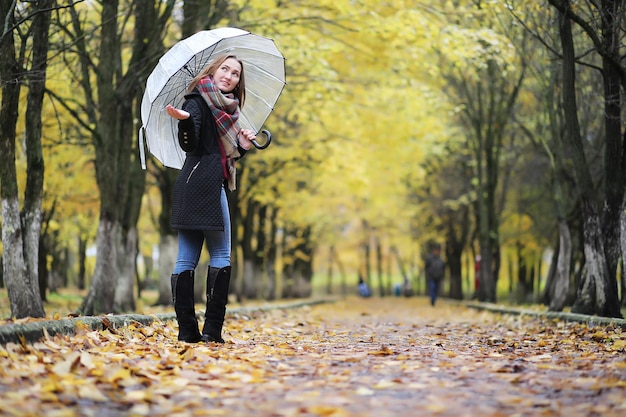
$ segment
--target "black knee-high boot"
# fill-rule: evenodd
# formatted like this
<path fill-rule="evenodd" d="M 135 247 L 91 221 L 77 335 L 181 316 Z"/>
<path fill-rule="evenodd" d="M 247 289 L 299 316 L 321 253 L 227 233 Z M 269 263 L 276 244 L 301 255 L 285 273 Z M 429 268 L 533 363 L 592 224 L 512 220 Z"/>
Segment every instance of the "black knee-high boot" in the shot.
<path fill-rule="evenodd" d="M 201 337 L 198 326 L 198 322 L 195 314 L 194 301 L 194 271 L 189 270 L 171 276 L 171 283 L 174 306 L 179 327 L 178 340 L 188 342 L 195 343 L 200 341 Z"/>
<path fill-rule="evenodd" d="M 225 314 L 226 306 L 228 302 L 228 296 L 231 272 L 231 266 L 221 268 L 209 267 L 207 279 L 207 300 L 205 316 L 205 321 L 202 332 L 202 341 L 207 342 L 225 343 L 221 335 Z"/>

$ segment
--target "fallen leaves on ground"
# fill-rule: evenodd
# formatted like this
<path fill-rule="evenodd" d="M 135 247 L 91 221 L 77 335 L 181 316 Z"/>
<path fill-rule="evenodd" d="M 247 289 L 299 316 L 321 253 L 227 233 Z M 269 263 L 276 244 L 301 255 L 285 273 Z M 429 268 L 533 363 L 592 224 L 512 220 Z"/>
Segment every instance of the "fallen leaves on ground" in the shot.
<path fill-rule="evenodd" d="M 51 337 L 32 345 L 23 343 L 0 346 L 0 415 L 31 416 L 366 416 L 589 416 L 626 416 L 626 334 L 616 328 L 490 314 L 444 303 L 432 307 L 422 298 L 361 299 L 351 298 L 338 302 L 288 310 L 275 310 L 243 316 L 227 316 L 225 327 L 226 344 L 189 344 L 176 341 L 176 322 L 131 325 L 113 331 L 80 329 L 75 337 Z"/>

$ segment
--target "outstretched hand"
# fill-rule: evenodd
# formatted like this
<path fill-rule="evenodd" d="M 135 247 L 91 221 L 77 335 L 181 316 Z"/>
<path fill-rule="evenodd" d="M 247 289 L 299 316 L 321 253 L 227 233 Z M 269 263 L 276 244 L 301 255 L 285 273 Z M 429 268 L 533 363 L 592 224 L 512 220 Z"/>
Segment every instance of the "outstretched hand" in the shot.
<path fill-rule="evenodd" d="M 169 115 L 174 118 L 178 120 L 184 120 L 189 118 L 191 115 L 187 112 L 183 110 L 178 109 L 170 105 L 167 105 L 165 109 L 168 114 Z"/>
<path fill-rule="evenodd" d="M 239 145 L 246 150 L 252 147 L 252 141 L 255 137 L 254 131 L 247 129 L 242 129 L 237 134 Z M 165 109 L 168 115 L 178 120 L 184 120 L 189 118 L 190 114 L 184 110 L 178 109 L 170 105 L 166 105 Z"/>

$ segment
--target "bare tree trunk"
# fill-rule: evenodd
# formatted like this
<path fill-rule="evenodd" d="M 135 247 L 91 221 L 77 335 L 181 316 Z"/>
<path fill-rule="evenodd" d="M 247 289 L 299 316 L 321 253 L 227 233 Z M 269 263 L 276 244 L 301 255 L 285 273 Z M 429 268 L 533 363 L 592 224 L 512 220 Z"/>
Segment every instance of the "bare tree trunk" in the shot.
<path fill-rule="evenodd" d="M 295 249 L 287 247 L 287 241 L 290 232 L 286 229 L 283 230 L 282 238 L 280 243 L 282 259 L 283 259 L 283 264 L 281 276 L 281 298 L 291 298 L 293 295 L 293 274 L 294 267 Z"/>
<path fill-rule="evenodd" d="M 310 227 L 306 227 L 298 236 L 298 243 L 295 249 L 294 266 L 294 296 L 300 298 L 310 297 L 312 293 L 312 287 L 311 282 L 313 274 L 313 253 L 310 240 Z"/>
<path fill-rule="evenodd" d="M 243 281 L 242 296 L 247 299 L 258 299 L 259 293 L 257 282 L 257 277 L 255 277 L 255 256 L 253 247 L 254 223 L 255 214 L 257 213 L 258 204 L 253 202 L 248 202 L 246 209 L 245 217 L 243 220 L 243 235 L 241 243 L 243 262 Z"/>
<path fill-rule="evenodd" d="M 118 275 L 117 262 L 117 250 L 121 236 L 119 223 L 113 221 L 107 218 L 107 215 L 100 218 L 96 243 L 97 249 L 96 265 L 90 288 L 80 308 L 81 314 L 90 315 L 114 311 L 114 298 Z"/>
<path fill-rule="evenodd" d="M 155 305 L 172 305 L 172 301 L 171 282 L 170 278 L 173 271 L 176 257 L 178 241 L 176 236 L 170 234 L 166 234 L 160 236 L 158 266 L 159 274 L 159 280 L 158 284 L 159 294 Z"/>
<path fill-rule="evenodd" d="M 4 161 L 0 166 L 0 194 L 2 205 L 3 274 L 8 292 L 11 309 L 11 316 L 16 318 L 31 317 L 44 317 L 45 313 L 39 292 L 37 273 L 37 258 L 38 250 L 34 249 L 34 254 L 24 254 L 36 244 L 38 249 L 39 235 L 33 243 L 32 236 L 36 229 L 39 234 L 40 226 L 41 196 L 37 197 L 33 195 L 30 199 L 31 211 L 28 215 L 33 215 L 33 210 L 37 210 L 36 218 L 27 219 L 30 223 L 27 229 L 23 229 L 20 217 L 15 154 L 16 129 L 21 85 L 24 74 L 17 60 L 13 30 L 7 32 L 3 30 L 0 42 L 0 76 L 2 91 L 2 101 L 0 111 L 0 151 Z M 9 0 L 0 0 L 0 13 L 7 29 L 14 23 L 14 2 Z M 37 175 L 42 175 L 43 163 L 39 168 Z M 33 135 L 30 140 L 37 140 Z M 38 51 L 38 59 L 42 58 Z"/>
<path fill-rule="evenodd" d="M 562 311 L 567 301 L 569 295 L 570 279 L 570 272 L 572 245 L 569 228 L 565 220 L 559 221 L 559 244 L 557 262 L 554 278 L 554 290 L 550 293 L 549 308 L 550 311 Z"/>
<path fill-rule="evenodd" d="M 596 204 L 597 198 L 584 152 L 577 113 L 577 106 L 575 86 L 575 54 L 571 22 L 565 14 L 559 11 L 560 18 L 559 30 L 563 55 L 562 61 L 563 69 L 563 86 L 562 90 L 566 131 L 565 138 L 567 147 L 571 152 L 581 197 L 584 234 L 584 244 L 585 264 L 576 299 L 572 311 L 578 313 L 614 317 L 621 317 L 616 288 L 612 288 L 609 277 L 609 272 L 604 249 L 600 220 Z M 569 9 L 569 0 L 562 1 Z"/>
<path fill-rule="evenodd" d="M 24 251 L 27 277 L 33 293 L 39 295 L 40 291 L 39 285 L 38 266 L 39 259 L 38 255 L 41 231 L 44 172 L 44 162 L 41 143 L 42 131 L 42 109 L 46 82 L 47 58 L 49 46 L 49 32 L 51 13 L 51 8 L 55 2 L 51 0 L 44 0 L 36 2 L 32 27 L 33 38 L 32 43 L 32 65 L 29 76 L 29 88 L 27 100 L 25 139 L 27 156 L 27 178 L 22 218 L 24 238 Z M 33 311 L 38 315 L 44 311 L 41 297 L 33 305 Z"/>
<path fill-rule="evenodd" d="M 374 242 L 376 254 L 376 270 L 378 279 L 380 295 L 383 298 L 387 293 L 385 286 L 383 277 L 382 260 L 383 256 L 382 255 L 382 249 L 381 244 L 379 238 L 375 236 L 374 238 Z"/>
<path fill-rule="evenodd" d="M 253 256 L 253 277 L 257 283 L 258 291 L 258 296 L 261 298 L 266 298 L 268 287 L 265 273 L 265 268 L 267 248 L 267 226 L 267 205 L 261 204 L 258 209 L 256 227 L 256 247 Z"/>
<path fill-rule="evenodd" d="M 620 84 L 624 69 L 623 64 L 615 61 L 622 51 L 623 47 L 623 31 L 626 2 L 622 0 L 602 0 L 600 4 L 602 41 L 606 53 L 602 54 L 602 77 L 604 89 L 604 115 L 605 143 L 604 160 L 605 192 L 602 208 L 601 225 L 606 259 L 609 276 L 606 283 L 610 291 L 617 293 L 616 275 L 620 258 L 620 219 L 623 205 L 626 182 L 626 171 L 624 142 L 625 138 L 622 134 L 622 89 Z"/>
<path fill-rule="evenodd" d="M 155 176 L 161 196 L 161 211 L 158 216 L 159 243 L 158 246 L 159 255 L 157 267 L 158 277 L 158 286 L 159 292 L 156 305 L 172 305 L 171 278 L 174 268 L 177 255 L 177 243 L 178 245 L 177 231 L 170 229 L 171 210 L 173 191 L 173 184 L 175 183 L 178 173 L 176 170 L 163 168 L 158 170 L 155 166 Z"/>
<path fill-rule="evenodd" d="M 450 212 L 447 217 L 446 226 L 446 241 L 445 245 L 446 263 L 450 271 L 449 280 L 449 297 L 453 299 L 459 300 L 463 299 L 462 280 L 462 256 L 464 247 L 466 246 L 470 228 L 469 221 L 469 206 L 465 205 L 454 212 Z"/>
<path fill-rule="evenodd" d="M 121 79 L 121 46 L 117 37 L 119 8 L 117 0 L 102 2 L 101 17 L 101 39 L 98 58 L 99 68 L 96 80 L 98 94 L 97 99 L 97 108 L 99 112 L 93 136 L 96 158 L 96 180 L 100 194 L 100 212 L 96 251 L 97 255 L 96 266 L 88 295 L 84 299 L 80 309 L 82 314 L 89 315 L 114 312 L 114 294 L 120 272 L 118 268 L 118 251 L 122 236 L 122 216 L 126 201 L 126 188 L 119 183 L 127 177 L 127 172 L 122 172 L 122 167 L 118 166 L 120 146 L 118 142 L 120 138 L 118 105 L 115 87 L 115 81 Z"/>
<path fill-rule="evenodd" d="M 78 267 L 79 267 L 77 283 L 77 288 L 80 290 L 84 290 L 86 287 L 85 281 L 86 279 L 86 261 L 87 241 L 81 236 L 79 236 L 78 241 Z"/>
<path fill-rule="evenodd" d="M 333 292 L 333 284 L 334 272 L 333 265 L 334 267 L 333 258 L 333 248 L 332 244 L 329 248 L 328 256 L 327 260 L 326 289 L 326 294 L 331 295 Z"/>
<path fill-rule="evenodd" d="M 136 267 L 135 256 L 132 255 L 137 253 L 137 230 L 134 228 L 127 232 L 125 241 L 120 248 L 124 256 L 118 256 L 118 269 L 120 273 L 115 291 L 114 300 L 114 312 L 130 312 L 135 311 L 136 306 L 135 301 L 135 295 L 134 291 L 135 285 Z"/>
<path fill-rule="evenodd" d="M 274 207 L 270 218 L 270 230 L 267 248 L 266 271 L 268 279 L 267 300 L 275 300 L 277 296 L 277 281 L 276 266 L 275 268 L 277 257 L 277 242 L 276 242 L 278 231 L 277 217 L 278 213 L 278 209 Z"/>
<path fill-rule="evenodd" d="M 523 243 L 517 240 L 516 244 L 518 268 L 517 280 L 518 284 L 516 293 L 517 293 L 516 299 L 518 303 L 527 303 L 532 296 L 532 292 L 528 261 L 528 256 L 524 251 L 525 247 Z"/>
<path fill-rule="evenodd" d="M 620 225 L 621 236 L 620 243 L 622 251 L 622 278 L 620 281 L 622 300 L 621 304 L 624 308 L 626 305 L 626 265 L 624 265 L 626 262 L 626 200 L 622 209 Z"/>
<path fill-rule="evenodd" d="M 85 44 L 76 42 L 82 67 L 81 81 L 87 105 L 86 112 L 88 119 L 86 126 L 93 125 L 92 138 L 95 150 L 96 178 L 100 195 L 100 222 L 104 223 L 99 229 L 96 268 L 89 292 L 80 310 L 85 314 L 96 314 L 113 312 L 114 300 L 108 286 L 115 288 L 119 276 L 126 272 L 118 269 L 119 256 L 128 256 L 134 260 L 137 252 L 136 245 L 130 254 L 119 254 L 120 243 L 127 240 L 126 234 L 136 227 L 137 212 L 141 201 L 136 194 L 144 192 L 133 187 L 143 181 L 137 169 L 131 169 L 131 162 L 137 162 L 133 152 L 133 137 L 136 133 L 133 123 L 133 112 L 139 108 L 131 104 L 142 95 L 141 84 L 147 77 L 160 53 L 162 46 L 162 32 L 175 0 L 165 2 L 154 0 L 134 0 L 132 4 L 122 3 L 132 10 L 134 21 L 134 32 L 130 62 L 123 62 L 124 37 L 120 35 L 126 20 L 121 18 L 126 10 L 120 10 L 119 0 L 108 0 L 101 3 L 100 29 L 97 60 L 90 59 Z M 70 10 L 78 40 L 87 38 L 77 12 L 72 6 Z M 97 87 L 97 99 L 93 92 L 92 77 Z M 94 60 L 98 66 L 92 74 Z M 111 261 L 112 265 L 103 265 Z M 103 297 L 112 297 L 106 301 Z"/>

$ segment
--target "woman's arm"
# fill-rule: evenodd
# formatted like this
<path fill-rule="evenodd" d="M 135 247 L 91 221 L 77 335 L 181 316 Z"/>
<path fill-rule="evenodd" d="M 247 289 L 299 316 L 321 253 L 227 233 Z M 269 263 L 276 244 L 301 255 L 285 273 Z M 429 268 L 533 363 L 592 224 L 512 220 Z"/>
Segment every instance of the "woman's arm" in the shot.
<path fill-rule="evenodd" d="M 188 99 L 183 104 L 182 109 L 177 109 L 170 105 L 166 106 L 166 112 L 172 117 L 179 120 L 178 127 L 178 138 L 181 148 L 186 152 L 193 152 L 198 146 L 200 136 L 202 121 L 202 112 L 197 103 L 194 99 Z"/>

